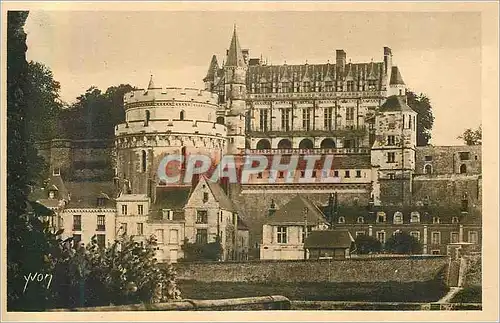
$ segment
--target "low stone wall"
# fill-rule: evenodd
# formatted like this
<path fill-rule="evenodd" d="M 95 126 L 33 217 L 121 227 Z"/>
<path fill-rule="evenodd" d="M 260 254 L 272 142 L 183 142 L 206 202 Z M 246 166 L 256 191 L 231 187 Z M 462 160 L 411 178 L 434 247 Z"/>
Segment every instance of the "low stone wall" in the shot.
<path fill-rule="evenodd" d="M 414 282 L 428 281 L 435 279 L 441 274 L 448 264 L 448 257 L 416 257 L 377 259 L 320 260 L 278 261 L 234 262 L 176 263 L 177 279 L 182 280 L 192 280 L 206 282 L 341 282 Z"/>
<path fill-rule="evenodd" d="M 435 310 L 482 310 L 482 304 L 476 303 L 461 303 L 449 304 L 427 303 L 408 303 L 386 302 L 347 302 L 325 301 L 291 301 L 291 310 L 379 310 L 406 311 Z"/>

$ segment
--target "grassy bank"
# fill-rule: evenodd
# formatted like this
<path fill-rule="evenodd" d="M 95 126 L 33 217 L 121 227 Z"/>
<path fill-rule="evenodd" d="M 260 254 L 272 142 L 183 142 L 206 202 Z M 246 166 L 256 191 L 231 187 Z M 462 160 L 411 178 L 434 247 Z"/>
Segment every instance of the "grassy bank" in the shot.
<path fill-rule="evenodd" d="M 372 283 L 252 283 L 230 282 L 213 282 L 209 283 L 190 280 L 180 280 L 178 284 L 183 298 L 202 299 L 209 299 L 232 298 L 269 295 L 283 295 L 291 300 L 306 301 L 359 301 L 382 302 L 432 302 L 438 300 L 447 293 L 447 287 L 437 280 L 424 282 L 416 282 L 404 283 L 394 282 Z"/>
<path fill-rule="evenodd" d="M 482 287 L 480 286 L 469 286 L 471 287 L 466 287 L 458 292 L 453 298 L 450 302 L 455 303 L 482 303 Z"/>

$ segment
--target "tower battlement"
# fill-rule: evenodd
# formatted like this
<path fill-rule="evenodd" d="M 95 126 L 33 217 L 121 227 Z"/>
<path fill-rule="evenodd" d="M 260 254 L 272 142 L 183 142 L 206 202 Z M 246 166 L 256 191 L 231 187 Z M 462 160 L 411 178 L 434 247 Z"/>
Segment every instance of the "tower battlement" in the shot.
<path fill-rule="evenodd" d="M 124 95 L 124 99 L 125 109 L 134 106 L 138 103 L 146 103 L 152 101 L 186 101 L 193 102 L 216 105 L 218 104 L 218 98 L 217 94 L 208 91 L 191 88 L 184 88 L 169 87 L 165 88 L 158 88 L 140 89 L 129 92 Z"/>

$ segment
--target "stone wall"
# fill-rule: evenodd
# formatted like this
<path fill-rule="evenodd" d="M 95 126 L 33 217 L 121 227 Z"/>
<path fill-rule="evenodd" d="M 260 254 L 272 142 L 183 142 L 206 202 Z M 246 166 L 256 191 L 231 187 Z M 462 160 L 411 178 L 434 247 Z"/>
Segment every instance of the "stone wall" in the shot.
<path fill-rule="evenodd" d="M 115 167 L 113 157 L 114 145 L 112 140 L 77 140 L 55 139 L 50 141 L 38 142 L 36 146 L 38 150 L 38 154 L 46 160 L 50 165 L 51 172 L 56 169 L 59 169 L 61 174 L 65 180 L 77 181 L 96 180 L 111 180 L 113 176 L 114 172 L 113 168 Z"/>
<path fill-rule="evenodd" d="M 424 169 L 426 165 L 431 165 L 432 169 L 432 174 L 455 174 L 460 173 L 460 167 L 462 164 L 466 165 L 467 170 L 467 174 L 481 174 L 481 150 L 482 146 L 427 146 L 423 147 L 417 147 L 416 152 L 415 174 L 421 174 L 426 173 Z M 468 160 L 461 160 L 461 152 L 469 152 Z M 467 156 L 462 156 L 462 158 Z"/>
<path fill-rule="evenodd" d="M 434 280 L 448 264 L 448 257 L 429 257 L 425 258 L 407 257 L 407 258 L 365 259 L 331 260 L 283 261 L 233 262 L 189 263 L 176 263 L 177 279 L 182 280 L 193 280 L 205 282 L 328 282 L 414 282 Z"/>

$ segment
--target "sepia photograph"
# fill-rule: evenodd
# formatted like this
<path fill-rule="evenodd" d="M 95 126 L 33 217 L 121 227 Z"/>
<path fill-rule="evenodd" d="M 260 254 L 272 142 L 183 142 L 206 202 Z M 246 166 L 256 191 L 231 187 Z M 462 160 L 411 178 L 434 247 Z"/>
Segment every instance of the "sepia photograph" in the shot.
<path fill-rule="evenodd" d="M 269 3 L 270 10 L 259 10 L 264 4 L 225 6 L 221 3 L 201 3 L 207 10 L 187 5 L 163 3 L 147 6 L 131 2 L 122 8 L 114 4 L 2 7 L 3 24 L 2 161 L 5 165 L 2 199 L 3 312 L 43 312 L 73 320 L 70 312 L 150 312 L 163 321 L 173 317 L 157 311 L 253 311 L 328 313 L 371 311 L 483 313 L 486 286 L 499 287 L 485 281 L 485 247 L 498 248 L 498 202 L 494 200 L 486 211 L 483 195 L 497 190 L 496 172 L 483 177 L 486 163 L 498 168 L 496 137 L 488 141 L 488 150 L 483 149 L 484 125 L 498 137 L 497 113 L 493 124 L 482 117 L 487 110 L 498 109 L 498 101 L 484 100 L 486 75 L 498 78 L 498 65 L 490 65 L 492 52 L 498 56 L 497 41 L 485 43 L 485 9 L 498 12 L 498 3 L 425 10 L 415 4 L 407 10 L 376 9 L 368 4 L 351 10 L 300 8 Z M 497 266 L 488 272 L 498 279 Z M 489 260 L 498 266 L 498 253 Z M 489 237 L 484 233 L 490 222 Z"/>

